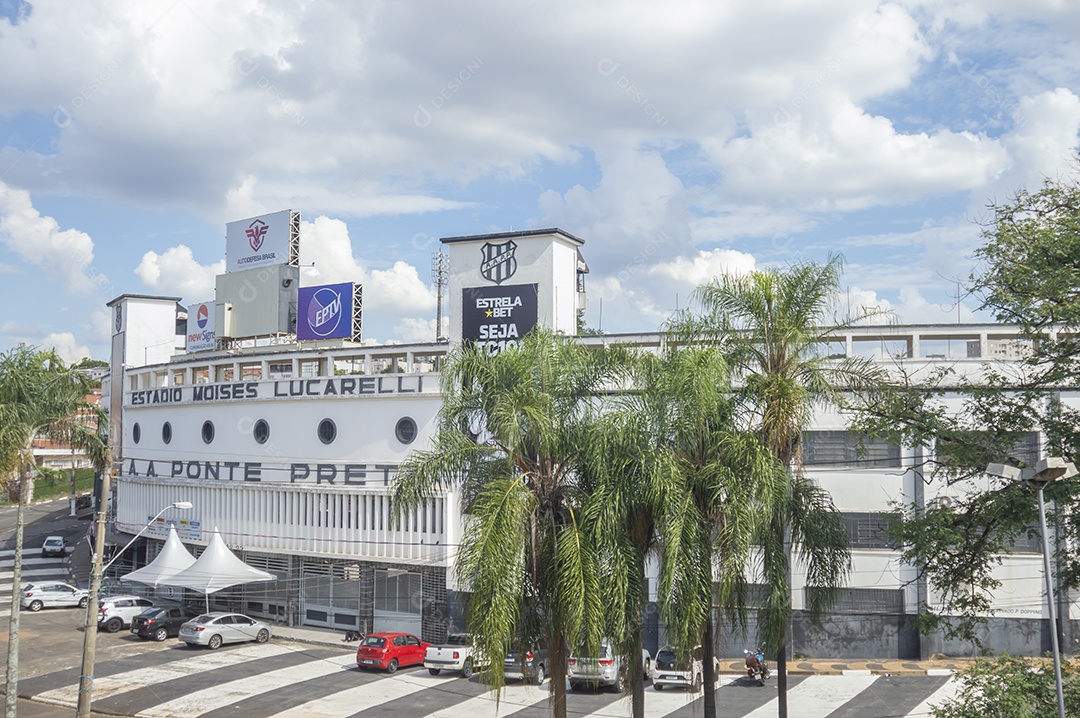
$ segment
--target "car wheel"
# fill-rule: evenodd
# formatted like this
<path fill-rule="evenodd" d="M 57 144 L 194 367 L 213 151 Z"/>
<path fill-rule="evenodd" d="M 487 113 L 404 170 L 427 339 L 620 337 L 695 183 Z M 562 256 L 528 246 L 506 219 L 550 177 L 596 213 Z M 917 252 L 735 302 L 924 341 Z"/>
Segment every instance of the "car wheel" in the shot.
<path fill-rule="evenodd" d="M 33 612 L 40 611 L 43 607 L 43 603 L 38 600 L 33 600 L 28 606 L 29 610 Z"/>
<path fill-rule="evenodd" d="M 461 676 L 466 679 L 470 679 L 473 674 L 473 665 L 471 659 L 466 659 L 463 665 L 461 672 Z"/>
<path fill-rule="evenodd" d="M 692 690 L 696 692 L 701 690 L 703 682 L 702 677 L 700 673 L 694 675 L 693 681 Z"/>
<path fill-rule="evenodd" d="M 620 693 L 624 691 L 625 685 L 625 678 L 620 670 L 614 682 L 611 686 L 611 691 L 616 693 Z"/>
<path fill-rule="evenodd" d="M 646 659 L 644 663 L 644 668 L 643 681 L 648 681 L 650 676 L 651 670 L 651 659 Z"/>
<path fill-rule="evenodd" d="M 260 629 L 256 636 L 255 641 L 258 643 L 266 643 L 271 635 L 267 629 Z"/>
<path fill-rule="evenodd" d="M 222 644 L 222 639 L 220 634 L 215 634 L 209 638 L 207 645 L 210 649 L 218 649 Z"/>
<path fill-rule="evenodd" d="M 430 675 L 434 676 L 438 676 L 441 672 L 441 669 L 437 668 L 429 668 L 428 670 Z"/>
<path fill-rule="evenodd" d="M 114 617 L 106 622 L 104 626 L 104 630 L 109 633 L 117 633 L 123 626 L 123 622 L 119 617 Z"/>
<path fill-rule="evenodd" d="M 85 596 L 80 599 L 78 606 L 80 608 L 86 608 L 89 602 L 89 600 L 87 596 Z"/>
<path fill-rule="evenodd" d="M 542 685 L 546 678 L 545 669 L 543 664 L 538 664 L 533 677 L 533 682 L 537 685 Z"/>
<path fill-rule="evenodd" d="M 168 636 L 168 632 L 166 628 L 160 627 L 153 632 L 152 636 L 155 641 L 161 642 L 166 640 Z"/>
<path fill-rule="evenodd" d="M 386 671 L 388 674 L 392 674 L 396 672 L 399 664 L 398 659 L 394 658 L 389 662 Z"/>
<path fill-rule="evenodd" d="M 663 685 L 654 683 L 653 686 L 655 691 L 660 691 L 663 689 Z"/>
<path fill-rule="evenodd" d="M 570 681 L 569 686 L 570 690 L 577 690 L 580 688 L 580 684 L 576 682 Z"/>

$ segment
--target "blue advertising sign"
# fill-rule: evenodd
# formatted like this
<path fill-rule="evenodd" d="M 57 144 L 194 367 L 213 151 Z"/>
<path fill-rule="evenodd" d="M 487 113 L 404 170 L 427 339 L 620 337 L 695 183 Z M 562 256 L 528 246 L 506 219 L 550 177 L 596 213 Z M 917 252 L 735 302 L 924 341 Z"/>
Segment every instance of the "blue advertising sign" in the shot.
<path fill-rule="evenodd" d="M 353 290 L 353 283 L 338 284 L 299 288 L 298 297 L 297 340 L 314 340 L 334 338 L 352 338 Z"/>

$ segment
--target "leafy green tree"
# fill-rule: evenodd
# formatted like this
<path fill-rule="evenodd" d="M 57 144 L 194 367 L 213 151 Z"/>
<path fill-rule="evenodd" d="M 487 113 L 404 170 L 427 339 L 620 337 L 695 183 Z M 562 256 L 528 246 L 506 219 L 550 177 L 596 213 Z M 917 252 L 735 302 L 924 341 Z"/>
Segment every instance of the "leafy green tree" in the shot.
<path fill-rule="evenodd" d="M 25 512 L 34 470 L 33 443 L 39 438 L 63 439 L 82 449 L 102 468 L 109 464 L 108 449 L 104 435 L 106 420 L 99 407 L 85 401 L 90 388 L 85 377 L 65 366 L 63 361 L 52 351 L 20 346 L 0 356 L 0 468 L 18 479 L 10 483 L 18 500 L 15 554 L 12 582 L 15 587 L 21 586 L 21 561 Z M 17 590 L 12 594 L 9 626 L 6 695 L 17 696 L 19 624 L 19 594 Z M 17 702 L 12 700 L 7 702 L 6 715 L 14 718 Z"/>
<path fill-rule="evenodd" d="M 1030 432 L 1043 432 L 1043 453 L 1076 462 L 1080 457 L 1080 413 L 1061 400 L 1061 394 L 1076 390 L 1080 371 L 1080 182 L 1070 178 L 1046 181 L 1037 191 L 1020 190 L 1007 202 L 992 205 L 982 233 L 985 244 L 974 254 L 980 262 L 967 287 L 997 321 L 1018 325 L 1022 339 L 1015 347 L 1027 357 L 1004 365 L 987 363 L 977 376 L 959 376 L 949 367 L 928 375 L 909 375 L 899 366 L 900 377 L 875 405 L 864 407 L 857 422 L 859 429 L 909 446 L 920 447 L 925 458 L 920 468 L 926 479 L 945 486 L 977 478 L 986 483 L 985 468 L 991 462 L 1031 464 L 1035 458 L 1018 447 Z M 921 629 L 979 643 L 978 632 L 992 608 L 994 591 L 1001 586 L 993 573 L 1016 538 L 1036 536 L 1037 508 L 1030 488 L 990 479 L 986 491 L 953 492 L 953 505 L 904 506 L 893 531 L 904 548 L 904 560 L 915 566 L 941 599 L 937 610 L 926 609 L 920 616 Z M 1049 519 L 1058 538 L 1056 577 L 1061 585 L 1080 589 L 1080 557 L 1066 548 L 1080 542 L 1080 479 L 1057 481 L 1046 488 L 1046 499 L 1055 508 Z M 961 407 L 946 402 L 947 396 L 960 397 Z"/>
<path fill-rule="evenodd" d="M 994 659 L 980 659 L 955 677 L 961 687 L 956 695 L 942 704 L 931 708 L 933 718 L 1040 718 L 1057 714 L 1057 700 L 1053 668 L 1043 664 L 1034 664 L 1006 653 Z M 1062 668 L 1066 715 L 1080 715 L 1080 670 L 1075 662 L 1064 662 Z"/>
<path fill-rule="evenodd" d="M 619 363 L 608 361 L 603 351 L 593 351 L 544 331 L 534 331 L 518 344 L 492 356 L 470 344 L 453 349 L 443 368 L 444 400 L 432 449 L 413 453 L 399 468 L 392 501 L 399 508 L 417 505 L 433 493 L 456 490 L 464 508 L 464 532 L 455 567 L 461 584 L 469 588 L 468 625 L 480 654 L 495 658 L 506 654 L 516 638 L 521 652 L 539 641 L 547 644 L 552 684 L 551 707 L 555 718 L 566 717 L 565 691 L 568 649 L 601 632 L 609 592 L 601 584 L 596 549 L 581 522 L 586 498 L 581 483 L 584 458 L 596 436 L 598 409 L 595 399 L 618 380 Z M 494 659 L 480 677 L 497 688 L 503 684 L 502 662 Z"/>
<path fill-rule="evenodd" d="M 825 354 L 828 340 L 846 327 L 878 315 L 877 310 L 864 310 L 841 321 L 835 319 L 842 267 L 842 258 L 834 257 L 824 264 L 810 263 L 740 275 L 724 275 L 696 290 L 695 298 L 703 308 L 697 332 L 724 347 L 740 390 L 744 421 L 787 472 L 789 486 L 773 504 L 768 528 L 756 537 L 762 549 L 762 568 L 768 588 L 764 616 L 766 644 L 776 648 L 780 718 L 787 718 L 787 641 L 791 609 L 791 561 L 793 557 L 806 564 L 812 611 L 819 612 L 831 597 L 831 590 L 843 584 L 850 566 L 849 549 L 842 521 L 828 494 L 811 483 L 801 472 L 801 434 L 809 425 L 814 408 L 846 406 L 854 398 L 875 391 L 884 377 L 870 361 L 861 357 L 828 358 Z"/>

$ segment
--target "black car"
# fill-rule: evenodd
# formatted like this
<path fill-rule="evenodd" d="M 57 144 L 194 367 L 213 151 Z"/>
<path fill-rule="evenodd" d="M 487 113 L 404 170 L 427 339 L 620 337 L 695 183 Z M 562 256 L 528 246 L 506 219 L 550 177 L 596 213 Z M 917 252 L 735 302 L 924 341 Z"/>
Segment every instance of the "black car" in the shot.
<path fill-rule="evenodd" d="M 142 638 L 152 638 L 157 641 L 162 641 L 171 636 L 178 636 L 181 625 L 198 614 L 198 612 L 177 606 L 162 606 L 147 609 L 132 619 L 131 626 L 131 632 Z"/>

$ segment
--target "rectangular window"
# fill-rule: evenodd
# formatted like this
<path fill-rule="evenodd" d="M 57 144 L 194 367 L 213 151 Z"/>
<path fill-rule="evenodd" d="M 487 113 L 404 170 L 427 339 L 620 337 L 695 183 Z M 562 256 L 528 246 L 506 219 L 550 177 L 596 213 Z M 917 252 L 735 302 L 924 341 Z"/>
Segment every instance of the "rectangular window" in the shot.
<path fill-rule="evenodd" d="M 903 589 L 842 588 L 837 591 L 834 602 L 830 604 L 831 610 L 840 612 L 867 613 L 904 614 Z M 820 589 L 806 587 L 808 604 L 813 591 Z"/>
<path fill-rule="evenodd" d="M 285 363 L 270 363 L 268 366 L 269 379 L 287 378 L 292 376 L 292 362 L 287 362 Z"/>
<path fill-rule="evenodd" d="M 1040 434 L 1036 432 L 1024 432 L 1007 437 L 988 431 L 963 431 L 946 438 L 938 438 L 935 447 L 937 461 L 945 466 L 960 467 L 983 466 L 995 460 L 1005 463 L 1018 463 L 1023 466 L 1032 467 L 1038 462 L 1040 451 Z"/>
<path fill-rule="evenodd" d="M 900 447 L 883 439 L 866 437 L 849 431 L 807 431 L 802 434 L 802 447 L 805 465 L 826 468 L 892 468 L 901 466 L 901 458 Z"/>
<path fill-rule="evenodd" d="M 852 549 L 897 549 L 896 539 L 889 534 L 889 523 L 891 515 L 887 513 L 866 513 L 844 512 L 842 516 Z"/>

